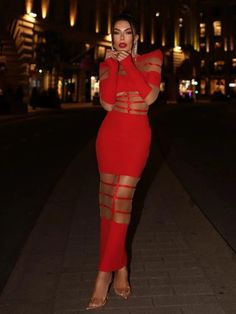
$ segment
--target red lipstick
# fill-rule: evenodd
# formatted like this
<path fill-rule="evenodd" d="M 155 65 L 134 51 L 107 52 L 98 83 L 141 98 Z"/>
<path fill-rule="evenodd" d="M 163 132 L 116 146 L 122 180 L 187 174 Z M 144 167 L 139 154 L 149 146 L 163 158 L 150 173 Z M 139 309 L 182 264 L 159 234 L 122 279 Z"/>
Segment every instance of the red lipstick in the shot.
<path fill-rule="evenodd" d="M 120 43 L 119 46 L 121 48 L 126 48 L 127 44 L 125 43 Z"/>

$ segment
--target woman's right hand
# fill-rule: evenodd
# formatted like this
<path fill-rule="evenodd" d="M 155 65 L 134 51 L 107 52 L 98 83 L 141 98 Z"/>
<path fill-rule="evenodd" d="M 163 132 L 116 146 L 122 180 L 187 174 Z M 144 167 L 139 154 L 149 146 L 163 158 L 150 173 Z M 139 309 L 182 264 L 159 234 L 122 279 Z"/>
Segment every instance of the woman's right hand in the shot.
<path fill-rule="evenodd" d="M 111 58 L 115 60 L 117 60 L 117 51 L 110 49 L 108 49 L 106 50 L 105 59 Z"/>

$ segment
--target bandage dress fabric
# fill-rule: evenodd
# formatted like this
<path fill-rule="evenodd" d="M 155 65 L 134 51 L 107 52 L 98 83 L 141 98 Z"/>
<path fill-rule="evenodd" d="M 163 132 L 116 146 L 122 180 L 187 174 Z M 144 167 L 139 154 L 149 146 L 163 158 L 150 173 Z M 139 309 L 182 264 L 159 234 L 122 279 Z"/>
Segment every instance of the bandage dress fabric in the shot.
<path fill-rule="evenodd" d="M 110 109 L 106 115 L 99 129 L 96 141 L 96 151 L 99 171 L 101 175 L 99 196 L 100 216 L 100 255 L 98 267 L 100 271 L 108 272 L 117 270 L 127 265 L 126 238 L 127 230 L 132 207 L 132 198 L 138 181 L 142 173 L 148 158 L 151 139 L 151 131 L 147 114 L 148 110 L 148 106 L 145 100 L 153 88 L 159 88 L 161 75 L 162 54 L 159 49 L 154 51 L 134 58 L 129 56 L 119 63 L 109 58 L 100 64 L 100 94 L 102 101 L 108 105 Z M 108 178 L 112 178 L 110 182 Z"/>
<path fill-rule="evenodd" d="M 135 177 L 140 177 L 149 155 L 149 149 L 151 141 L 151 131 L 147 114 L 141 115 L 113 110 L 108 112 L 100 127 L 96 141 L 96 151 L 99 170 L 100 173 L 107 173 L 125 175 Z M 145 81 L 159 88 L 160 84 L 160 73 L 158 70 L 162 61 L 162 54 L 160 50 L 156 50 L 154 51 L 137 57 L 136 65 L 138 65 L 141 73 Z M 116 86 L 116 94 L 123 92 L 128 94 L 130 92 L 137 92 L 137 85 L 134 85 L 133 82 L 128 75 L 119 75 L 118 72 Z M 106 65 L 104 63 L 99 66 L 105 69 Z M 104 87 L 101 84 L 100 89 Z"/>

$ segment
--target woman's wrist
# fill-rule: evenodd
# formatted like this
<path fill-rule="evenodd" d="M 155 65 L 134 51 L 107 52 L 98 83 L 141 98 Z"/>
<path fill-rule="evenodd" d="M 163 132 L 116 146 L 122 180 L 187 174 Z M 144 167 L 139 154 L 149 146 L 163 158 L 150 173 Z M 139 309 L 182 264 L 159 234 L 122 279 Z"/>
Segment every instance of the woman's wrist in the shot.
<path fill-rule="evenodd" d="M 114 70 L 118 70 L 118 60 L 117 62 L 114 58 L 110 57 L 108 58 L 106 58 L 104 62 L 108 65 L 109 68 Z"/>
<path fill-rule="evenodd" d="M 130 53 L 127 57 L 120 61 L 120 63 L 123 67 L 128 69 L 136 67 L 135 66 L 133 62 L 133 60 L 131 55 Z"/>

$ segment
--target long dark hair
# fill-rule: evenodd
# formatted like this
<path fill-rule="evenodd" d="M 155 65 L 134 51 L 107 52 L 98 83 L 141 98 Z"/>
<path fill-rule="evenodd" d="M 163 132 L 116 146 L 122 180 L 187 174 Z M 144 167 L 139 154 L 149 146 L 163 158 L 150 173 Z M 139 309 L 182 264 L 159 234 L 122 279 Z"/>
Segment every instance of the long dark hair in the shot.
<path fill-rule="evenodd" d="M 113 18 L 112 28 L 112 32 L 113 34 L 114 27 L 116 23 L 116 22 L 121 21 L 127 21 L 130 25 L 132 30 L 133 36 L 137 33 L 137 26 L 136 22 L 134 18 L 130 13 L 126 12 L 123 12 Z"/>
<path fill-rule="evenodd" d="M 128 22 L 130 26 L 132 31 L 133 38 L 133 40 L 135 36 L 137 31 L 137 25 L 135 20 L 132 16 L 132 15 L 126 12 L 123 12 L 113 18 L 112 28 L 112 32 L 111 36 L 112 40 L 112 47 L 113 45 L 113 38 L 114 28 L 115 24 L 119 21 L 126 21 Z M 134 47 L 134 44 L 133 45 Z"/>

